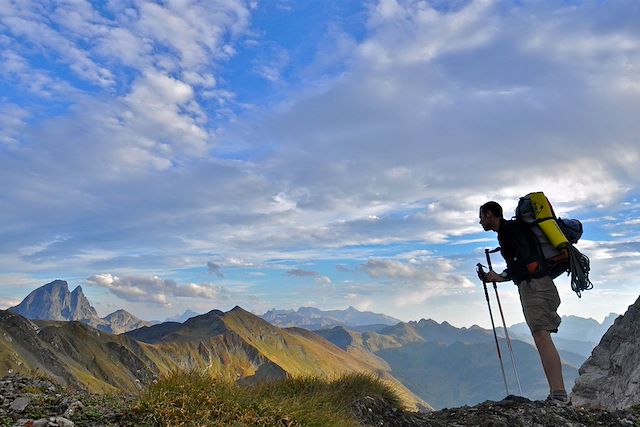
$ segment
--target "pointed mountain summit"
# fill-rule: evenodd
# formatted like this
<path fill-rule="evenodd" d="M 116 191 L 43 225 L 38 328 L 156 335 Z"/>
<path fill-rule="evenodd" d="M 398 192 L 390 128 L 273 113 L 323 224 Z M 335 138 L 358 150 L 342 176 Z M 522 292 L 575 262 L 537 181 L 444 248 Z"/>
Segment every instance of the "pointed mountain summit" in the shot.
<path fill-rule="evenodd" d="M 181 314 L 175 316 L 169 317 L 164 321 L 169 322 L 178 322 L 182 323 L 191 318 L 197 316 L 201 314 L 189 309 L 187 309 Z"/>
<path fill-rule="evenodd" d="M 108 322 L 109 326 L 103 325 L 105 326 L 98 325 L 98 329 L 115 334 L 119 334 L 146 326 L 150 326 L 152 323 L 140 319 L 123 309 L 120 309 L 104 317 L 102 320 Z"/>
<path fill-rule="evenodd" d="M 97 312 L 84 294 L 81 286 L 77 286 L 71 293 L 65 280 L 54 280 L 33 291 L 18 305 L 7 309 L 10 311 L 32 320 L 79 321 L 92 326 L 102 331 L 117 334 L 150 325 L 150 322 L 144 321 L 123 310 L 118 310 L 101 319 Z"/>
<path fill-rule="evenodd" d="M 75 288 L 72 292 L 69 291 L 67 282 L 62 280 L 55 280 L 30 293 L 21 303 L 16 306 L 8 309 L 30 319 L 53 320 L 89 320 L 100 319 L 96 311 L 91 305 L 79 286 Z"/>
<path fill-rule="evenodd" d="M 353 352 L 345 351 L 313 332 L 298 327 L 284 328 L 278 327 L 237 306 L 226 312 L 215 310 L 191 318 L 184 323 L 166 322 L 128 332 L 122 336 L 144 343 L 145 348 L 156 348 L 171 353 L 171 362 L 184 366 L 199 364 L 233 377 L 247 383 L 266 378 L 283 378 L 287 376 L 317 376 L 333 378 L 347 373 L 365 372 L 389 381 L 410 407 L 429 407 L 389 373 L 389 367 L 382 360 L 370 355 L 363 359 Z"/>

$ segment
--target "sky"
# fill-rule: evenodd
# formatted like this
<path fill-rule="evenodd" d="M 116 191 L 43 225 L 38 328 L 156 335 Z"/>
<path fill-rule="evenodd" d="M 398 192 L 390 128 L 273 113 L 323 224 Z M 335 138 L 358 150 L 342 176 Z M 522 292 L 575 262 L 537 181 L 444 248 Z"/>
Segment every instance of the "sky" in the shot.
<path fill-rule="evenodd" d="M 270 0 L 62 1 L 0 0 L 0 310 L 17 304 L 33 290 L 57 278 L 81 287 L 102 317 L 121 307 L 146 320 L 163 320 L 189 309 L 198 312 L 239 306 L 259 314 L 273 308 L 358 309 L 384 313 L 404 321 L 430 318 L 459 326 L 490 325 L 482 284 L 475 275 L 475 263 L 485 262 L 484 249 L 497 246 L 496 235 L 478 225 L 478 206 L 491 199 L 500 202 L 510 218 L 520 196 L 544 190 L 560 217 L 581 219 L 585 233 L 576 247 L 591 258 L 593 289 L 577 298 L 564 275 L 556 281 L 563 302 L 558 313 L 603 319 L 609 312 L 623 313 L 640 293 L 640 2 L 548 1 Z M 508 324 L 523 322 L 516 286 L 501 283 L 499 291 Z M 505 265 L 495 253 L 496 270 Z"/>

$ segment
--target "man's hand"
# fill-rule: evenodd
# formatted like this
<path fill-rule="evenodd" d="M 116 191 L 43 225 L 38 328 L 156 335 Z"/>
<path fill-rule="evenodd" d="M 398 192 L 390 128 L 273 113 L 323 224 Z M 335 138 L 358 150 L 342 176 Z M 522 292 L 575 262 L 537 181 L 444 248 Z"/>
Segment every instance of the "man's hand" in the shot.
<path fill-rule="evenodd" d="M 484 281 L 487 282 L 501 282 L 505 281 L 505 278 L 499 274 L 492 270 L 490 270 L 485 276 Z"/>

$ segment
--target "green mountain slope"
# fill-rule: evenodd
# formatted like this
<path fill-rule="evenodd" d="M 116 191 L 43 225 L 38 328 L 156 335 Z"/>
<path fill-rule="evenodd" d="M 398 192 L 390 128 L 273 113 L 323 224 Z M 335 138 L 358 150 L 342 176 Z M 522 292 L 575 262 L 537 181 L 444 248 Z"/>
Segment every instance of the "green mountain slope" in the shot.
<path fill-rule="evenodd" d="M 447 345 L 431 342 L 409 344 L 400 348 L 382 350 L 376 354 L 387 361 L 392 369 L 392 373 L 411 390 L 437 408 L 476 404 L 486 400 L 500 400 L 506 396 L 503 379 L 496 353 L 495 343 L 490 342 L 467 344 L 459 342 Z M 512 340 L 512 344 L 524 395 L 533 399 L 544 399 L 548 393 L 548 385 L 537 352 L 529 344 Z M 519 394 L 505 340 L 501 340 L 504 365 L 510 393 Z M 577 369 L 565 363 L 562 370 L 569 390 L 578 375 Z"/>
<path fill-rule="evenodd" d="M 169 323 L 151 326 L 128 332 L 126 336 L 154 345 L 171 346 L 178 342 L 183 348 L 199 340 L 207 339 L 212 336 L 237 337 L 236 343 L 243 345 L 243 352 L 251 357 L 243 357 L 252 362 L 236 368 L 237 377 L 258 377 L 307 376 L 312 375 L 333 378 L 350 373 L 358 372 L 371 373 L 388 381 L 410 406 L 428 408 L 427 404 L 417 397 L 389 373 L 389 366 L 382 360 L 369 352 L 346 351 L 318 335 L 303 328 L 279 328 L 239 307 L 235 308 L 225 314 L 215 310 L 200 316 L 193 317 L 183 324 Z M 237 354 L 227 362 L 235 365 L 242 357 Z M 229 370 L 220 366 L 216 369 Z"/>
<path fill-rule="evenodd" d="M 422 320 L 392 326 L 381 330 L 380 333 L 371 332 L 361 333 L 341 327 L 316 332 L 350 353 L 361 352 L 383 360 L 390 367 L 390 373 L 417 395 L 430 403 L 436 408 L 451 407 L 478 403 L 488 399 L 502 399 L 505 395 L 504 383 L 497 358 L 493 334 L 479 327 L 456 328 L 448 324 Z M 531 344 L 511 339 L 525 396 L 534 399 L 545 398 L 549 391 L 537 352 Z M 567 353 L 562 355 L 564 375 L 567 389 L 571 387 L 578 374 L 576 366 L 566 362 L 581 361 L 581 355 Z M 501 347 L 511 393 L 518 393 L 517 387 L 505 341 L 501 339 Z"/>
<path fill-rule="evenodd" d="M 371 363 L 359 359 L 317 335 L 302 329 L 281 329 L 237 307 L 226 314 L 216 310 L 191 319 L 183 324 L 173 322 L 143 328 L 118 336 L 103 332 L 79 322 L 45 321 L 30 321 L 14 313 L 0 310 L 0 367 L 29 374 L 45 373 L 66 384 L 79 384 L 92 391 L 105 392 L 118 389 L 132 391 L 150 383 L 161 375 L 177 370 L 194 368 L 211 372 L 227 379 L 251 382 L 261 379 L 273 379 L 291 376 L 318 376 L 332 378 L 349 373 L 362 372 L 383 378 L 400 393 L 408 407 L 430 408 L 425 402 L 418 398 L 389 373 L 387 365 L 379 361 Z"/>

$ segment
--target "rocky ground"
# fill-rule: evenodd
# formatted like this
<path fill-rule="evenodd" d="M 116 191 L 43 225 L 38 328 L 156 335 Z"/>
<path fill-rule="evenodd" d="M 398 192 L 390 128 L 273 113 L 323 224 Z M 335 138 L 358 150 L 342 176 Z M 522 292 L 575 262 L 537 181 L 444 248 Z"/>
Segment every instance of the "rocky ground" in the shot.
<path fill-rule="evenodd" d="M 612 411 L 589 409 L 570 406 L 556 406 L 549 403 L 510 396 L 500 402 L 488 401 L 472 407 L 467 406 L 426 413 L 418 413 L 402 411 L 379 399 L 365 398 L 356 402 L 353 408 L 354 414 L 363 426 L 395 426 L 399 427 L 454 426 L 574 426 L 640 426 L 640 409 Z M 102 396 L 58 386 L 45 379 L 27 378 L 16 374 L 0 379 L 0 426 L 55 427 L 96 426 L 140 426 L 130 408 L 135 396 Z"/>
<path fill-rule="evenodd" d="M 123 395 L 114 396 L 98 395 L 91 394 L 84 391 L 61 387 L 45 379 L 29 378 L 13 374 L 0 379 L 0 426 L 52 427 L 99 426 L 131 426 L 138 425 L 133 416 L 126 409 L 135 397 Z"/>
<path fill-rule="evenodd" d="M 524 426 L 570 426 L 574 427 L 585 426 L 640 426 L 640 410 L 625 410 L 611 411 L 591 409 L 569 406 L 557 406 L 553 404 L 541 401 L 532 401 L 525 398 L 514 396 L 509 396 L 501 401 L 488 401 L 472 407 L 464 406 L 459 408 L 445 409 L 423 414 L 399 411 L 382 402 L 371 399 L 365 399 L 358 402 L 354 409 L 357 417 L 362 421 L 364 426 L 430 427 L 479 426 L 507 427 Z"/>

